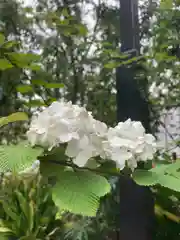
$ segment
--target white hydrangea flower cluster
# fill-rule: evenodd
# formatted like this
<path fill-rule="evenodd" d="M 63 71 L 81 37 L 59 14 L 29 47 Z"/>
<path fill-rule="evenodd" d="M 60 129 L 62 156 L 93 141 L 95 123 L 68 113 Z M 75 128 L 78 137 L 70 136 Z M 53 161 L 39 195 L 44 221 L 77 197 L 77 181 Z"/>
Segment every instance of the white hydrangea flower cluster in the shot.
<path fill-rule="evenodd" d="M 137 166 L 137 162 L 141 160 L 142 161 L 147 161 L 148 159 L 152 159 L 154 154 L 156 150 L 156 145 L 155 138 L 150 134 L 146 134 L 144 128 L 141 123 L 136 121 L 131 121 L 129 118 L 127 121 L 118 123 L 118 125 L 117 126 L 113 128 L 109 128 L 107 135 L 107 139 L 104 143 L 104 148 L 108 158 L 116 162 L 118 167 L 122 170 L 125 166 L 125 162 L 132 169 L 136 168 Z"/>
<path fill-rule="evenodd" d="M 44 147 L 48 147 L 49 150 L 61 144 L 67 144 L 66 150 L 65 152 L 66 156 L 72 159 L 73 163 L 80 167 L 84 167 L 87 163 L 88 160 L 99 155 L 103 159 L 107 159 L 115 161 L 120 170 L 124 168 L 126 164 L 132 169 L 137 166 L 137 161 L 152 159 L 156 149 L 155 138 L 150 134 L 146 134 L 144 128 L 140 122 L 131 121 L 129 118 L 126 122 L 121 122 L 114 128 L 108 128 L 105 123 L 95 120 L 90 113 L 85 108 L 74 105 L 70 102 L 55 102 L 37 115 L 33 117 L 29 130 L 27 134 L 29 142 L 33 145 L 40 145 Z"/>

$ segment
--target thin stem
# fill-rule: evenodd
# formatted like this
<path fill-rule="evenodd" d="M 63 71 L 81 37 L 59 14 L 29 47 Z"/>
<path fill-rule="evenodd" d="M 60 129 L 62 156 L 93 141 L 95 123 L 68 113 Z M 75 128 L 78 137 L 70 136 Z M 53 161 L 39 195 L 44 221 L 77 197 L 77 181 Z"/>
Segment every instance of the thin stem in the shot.
<path fill-rule="evenodd" d="M 117 172 L 118 173 L 114 172 L 108 172 L 104 171 L 101 169 L 95 168 L 97 169 L 93 169 L 86 167 L 77 167 L 79 166 L 72 164 L 74 163 L 60 161 L 54 160 L 49 160 L 51 161 L 43 159 L 43 162 L 48 162 L 50 163 L 59 165 L 64 166 L 71 167 L 76 170 L 86 170 L 97 173 L 102 174 L 106 174 L 111 176 L 115 176 L 119 177 L 119 176 L 124 174 L 120 172 L 119 173 Z"/>

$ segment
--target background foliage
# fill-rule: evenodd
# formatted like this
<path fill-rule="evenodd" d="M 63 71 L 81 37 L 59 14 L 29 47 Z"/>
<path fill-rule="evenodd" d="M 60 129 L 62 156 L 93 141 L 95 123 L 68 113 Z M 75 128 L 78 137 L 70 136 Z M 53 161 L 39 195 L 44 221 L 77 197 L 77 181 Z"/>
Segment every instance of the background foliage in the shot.
<path fill-rule="evenodd" d="M 87 107 L 97 119 L 102 120 L 111 126 L 116 123 L 116 98 L 115 81 L 116 73 L 115 68 L 121 64 L 124 56 L 119 53 L 120 40 L 119 19 L 119 8 L 117 0 L 112 4 L 105 1 L 81 0 L 37 0 L 33 7 L 16 0 L 4 0 L 0 8 L 0 113 L 2 117 L 18 111 L 25 111 L 29 116 L 37 110 L 53 101 L 63 98 Z M 179 1 L 162 0 L 155 4 L 149 0 L 140 2 L 140 22 L 142 53 L 147 57 L 147 61 L 140 62 L 136 75 L 147 76 L 151 109 L 152 126 L 155 132 L 159 126 L 164 127 L 161 120 L 169 109 L 173 111 L 180 106 L 180 68 L 179 59 L 180 55 L 179 44 Z M 118 205 L 119 201 L 117 192 L 118 186 L 113 177 L 112 182 L 114 189 L 111 195 L 102 200 L 101 206 L 96 218 L 85 218 L 81 216 L 64 213 L 61 217 L 63 224 L 61 229 L 62 239 L 116 239 L 118 231 Z M 157 202 L 162 208 L 157 208 L 157 239 L 178 239 L 179 233 L 179 220 L 173 216 L 179 217 L 179 195 L 174 192 L 159 188 L 155 190 Z M 1 128 L 1 140 L 3 144 L 23 138 L 27 125 L 20 123 L 12 123 Z M 8 226 L 14 229 L 15 235 L 23 235 L 21 222 L 25 220 L 23 215 L 18 226 L 12 226 L 12 219 L 6 211 L 1 214 L 10 222 Z M 171 161 L 171 150 L 156 157 Z M 176 148 L 179 145 L 178 136 L 171 136 Z M 44 204 L 51 207 L 52 201 L 48 200 Z M 48 215 L 49 221 L 55 221 L 53 216 Z M 29 222 L 27 228 L 23 227 L 23 231 L 29 231 Z M 43 227 L 43 233 L 38 232 L 41 239 L 45 231 Z M 22 187 L 19 191 L 27 196 Z M 144 81 L 140 81 L 139 85 L 143 87 Z M 35 189 L 39 191 L 38 184 Z M 40 197 L 40 202 L 35 205 L 42 204 Z M 175 213 L 172 217 L 169 213 Z M 13 197 L 18 198 L 15 193 Z M 11 202 L 6 202 L 10 206 Z M 18 206 L 18 211 L 22 211 Z"/>

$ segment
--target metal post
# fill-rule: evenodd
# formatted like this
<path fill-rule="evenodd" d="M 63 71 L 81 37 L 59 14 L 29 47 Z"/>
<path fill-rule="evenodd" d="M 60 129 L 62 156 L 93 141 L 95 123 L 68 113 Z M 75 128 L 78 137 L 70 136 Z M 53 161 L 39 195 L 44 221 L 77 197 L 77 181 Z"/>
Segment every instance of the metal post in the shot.
<path fill-rule="evenodd" d="M 149 188 L 139 186 L 133 182 L 129 177 L 120 177 L 120 227 L 119 240 L 153 240 L 154 218 L 154 202 L 152 194 Z M 148 104 L 141 94 L 134 78 L 134 71 L 135 63 L 130 67 L 123 66 L 117 69 L 117 104 L 118 112 L 117 110 L 118 121 L 123 121 L 129 118 L 137 121 L 141 121 L 147 132 L 150 132 L 150 125 Z M 138 16 L 138 4 L 137 0 L 120 0 L 120 20 L 121 48 L 121 52 L 129 51 L 134 55 L 139 55 L 140 51 Z"/>

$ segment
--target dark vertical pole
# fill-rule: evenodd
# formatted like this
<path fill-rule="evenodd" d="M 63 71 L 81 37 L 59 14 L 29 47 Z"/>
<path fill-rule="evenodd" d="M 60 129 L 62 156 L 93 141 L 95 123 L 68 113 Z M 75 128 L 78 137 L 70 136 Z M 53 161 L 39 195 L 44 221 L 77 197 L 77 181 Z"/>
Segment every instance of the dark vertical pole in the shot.
<path fill-rule="evenodd" d="M 154 216 L 154 203 L 152 194 L 149 188 L 139 186 L 133 182 L 129 177 L 120 177 L 120 229 L 119 240 L 153 240 Z M 117 93 L 118 121 L 123 121 L 129 118 L 137 121 L 141 121 L 148 133 L 150 128 L 148 104 L 139 91 L 134 75 L 134 71 L 135 63 L 130 68 L 125 66 L 120 67 L 117 71 Z M 134 55 L 139 55 L 140 50 L 138 16 L 138 4 L 137 0 L 120 0 L 120 17 L 121 51 L 123 52 L 130 51 Z"/>

